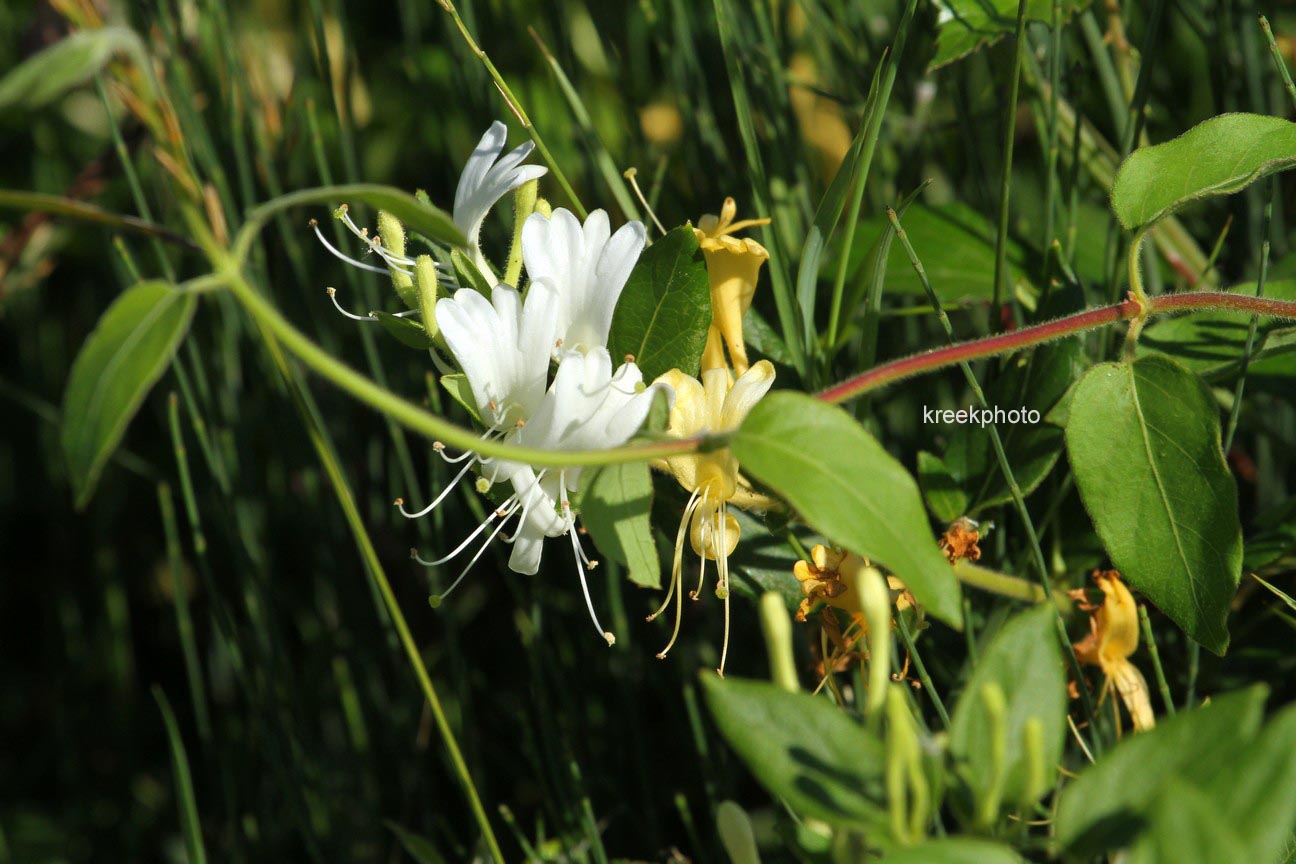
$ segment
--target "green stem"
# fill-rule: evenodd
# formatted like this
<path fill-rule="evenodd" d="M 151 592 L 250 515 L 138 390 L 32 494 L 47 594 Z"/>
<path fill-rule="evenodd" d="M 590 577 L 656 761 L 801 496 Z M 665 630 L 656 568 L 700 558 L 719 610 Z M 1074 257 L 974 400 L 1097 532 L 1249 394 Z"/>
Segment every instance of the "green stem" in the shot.
<path fill-rule="evenodd" d="M 927 670 L 916 647 L 911 634 L 905 621 L 904 614 L 898 612 L 895 616 L 898 631 L 922 684 L 932 701 L 945 729 L 949 729 L 951 721 L 943 701 L 934 686 Z"/>
<path fill-rule="evenodd" d="M 1016 510 L 1026 532 L 1029 550 L 1036 568 L 1045 599 L 1052 600 L 1052 588 L 1047 565 L 1032 518 L 1025 504 L 1024 497 L 1010 464 L 996 424 L 991 423 L 987 428 L 998 465 L 1008 486 Z M 927 275 L 894 210 L 887 208 L 887 214 L 889 219 L 919 278 L 951 346 L 955 345 L 952 324 L 944 311 Z M 1055 608 L 1058 630 L 1063 646 L 1063 650 L 1070 659 L 1084 709 L 1092 724 L 1094 712 L 1090 696 L 1066 632 L 1060 611 Z M 958 363 L 979 407 L 989 410 L 989 403 L 979 382 L 966 359 Z"/>
<path fill-rule="evenodd" d="M 1158 649 L 1152 629 L 1150 619 L 1145 605 L 1139 604 L 1138 611 L 1144 639 L 1147 643 L 1154 670 L 1156 681 L 1168 715 L 1173 716 L 1176 712 L 1174 704 L 1160 658 Z"/>
<path fill-rule="evenodd" d="M 1221 448 L 1226 455 L 1230 450 L 1237 428 L 1245 388 L 1248 369 L 1252 358 L 1258 326 L 1258 316 L 1253 314 L 1250 319 L 1247 338 L 1238 379 L 1236 383 L 1231 407 Z M 1256 289 L 1256 298 L 1263 297 L 1267 275 L 1270 252 L 1270 228 L 1274 199 L 1278 194 L 1278 185 L 1275 177 L 1270 179 L 1270 194 L 1264 208 L 1261 235 L 1261 257 Z"/>
<path fill-rule="evenodd" d="M 247 312 L 278 339 L 286 349 L 318 374 L 358 399 L 413 431 L 452 447 L 473 451 L 482 456 L 494 456 L 541 466 L 604 465 L 664 458 L 693 451 L 701 443 L 699 439 L 685 439 L 632 445 L 611 449 L 576 451 L 550 451 L 489 441 L 477 433 L 428 412 L 411 402 L 382 387 L 323 350 L 283 317 L 273 305 L 251 286 L 241 272 L 233 268 L 224 270 L 228 287 Z M 218 261 L 218 266 L 229 268 L 230 261 Z"/>
<path fill-rule="evenodd" d="M 569 181 L 538 132 L 518 99 L 484 50 L 480 48 L 460 16 L 452 0 L 438 0 L 443 9 L 449 14 L 469 49 L 481 62 L 504 99 L 508 107 L 535 143 L 536 147 L 574 209 L 583 221 L 589 213 L 579 199 Z"/>
<path fill-rule="evenodd" d="M 1296 84 L 1294 84 L 1273 34 L 1272 29 L 1265 15 L 1259 15 L 1259 22 L 1268 44 L 1271 55 L 1283 82 L 1285 89 L 1294 105 L 1296 105 Z"/>
<path fill-rule="evenodd" d="M 1015 138 L 1016 112 L 1020 86 L 1026 10 L 1029 0 L 1019 0 L 1016 21 L 1013 64 L 1003 144 L 1003 165 L 1000 188 L 998 229 L 996 239 L 992 310 L 996 329 L 1001 325 L 1000 313 L 1003 301 L 1003 283 L 1005 275 L 1011 187 L 1011 173 Z"/>

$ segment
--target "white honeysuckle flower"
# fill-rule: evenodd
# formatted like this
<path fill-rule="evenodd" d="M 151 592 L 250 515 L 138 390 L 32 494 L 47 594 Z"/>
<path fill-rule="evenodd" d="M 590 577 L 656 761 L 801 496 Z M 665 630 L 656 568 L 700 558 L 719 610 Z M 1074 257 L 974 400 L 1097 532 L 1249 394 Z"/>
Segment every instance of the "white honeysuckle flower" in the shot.
<path fill-rule="evenodd" d="M 522 256 L 527 275 L 532 281 L 548 279 L 556 288 L 560 299 L 556 333 L 562 344 L 555 348 L 555 357 L 563 350 L 585 351 L 607 345 L 613 312 L 626 282 L 646 243 L 646 232 L 643 223 L 633 220 L 611 234 L 607 213 L 600 209 L 591 213 L 582 227 L 576 215 L 559 207 L 550 218 L 535 212 L 524 223 L 522 234 Z"/>
<path fill-rule="evenodd" d="M 467 161 L 458 183 L 451 218 L 467 239 L 470 257 L 489 284 L 494 284 L 497 279 L 479 248 L 480 231 L 485 218 L 498 201 L 520 186 L 547 173 L 547 167 L 521 164 L 535 148 L 534 141 L 528 141 L 503 156 L 508 129 L 501 121 L 495 121 L 482 137 Z"/>
<path fill-rule="evenodd" d="M 544 397 L 558 304 L 553 286 L 545 280 L 531 284 L 524 301 L 516 289 L 506 285 L 497 286 L 488 299 L 474 289 L 460 288 L 452 297 L 437 301 L 435 313 L 437 326 L 470 384 L 480 419 L 491 429 L 502 430 L 533 415 Z"/>
<path fill-rule="evenodd" d="M 496 278 L 480 249 L 480 231 L 486 216 L 501 199 L 520 186 L 547 173 L 547 167 L 522 164 L 535 148 L 534 142 L 529 140 L 503 156 L 508 127 L 496 120 L 481 138 L 466 163 L 457 186 L 451 219 L 465 236 L 470 258 L 489 284 L 495 284 Z M 388 275 L 394 272 L 412 277 L 416 260 L 404 254 L 402 237 L 400 251 L 385 246 L 381 239 L 355 224 L 344 203 L 335 213 L 349 231 L 366 245 L 366 254 L 376 254 L 385 266 L 370 264 L 349 256 L 327 240 L 314 219 L 310 224 L 318 239 L 330 253 L 347 263 L 362 270 Z M 334 288 L 328 288 L 328 295 L 339 312 L 354 321 L 375 322 L 373 317 L 349 312 L 340 305 Z M 439 262 L 435 264 L 439 284 L 445 287 L 456 286 L 449 265 Z M 396 313 L 400 317 L 419 316 L 419 309 Z"/>
<path fill-rule="evenodd" d="M 524 304 L 518 302 L 515 290 L 502 285 L 494 289 L 495 304 L 469 298 L 470 288 L 438 303 L 437 319 L 465 373 L 484 418 L 494 418 L 482 437 L 539 449 L 558 451 L 614 448 L 623 444 L 643 425 L 657 392 L 673 395 L 665 383 L 643 387 L 642 373 L 634 363 L 625 363 L 614 371 L 606 348 L 564 353 L 552 384 L 544 390 L 550 336 L 539 337 L 554 306 L 551 287 L 543 282 L 533 283 Z M 518 517 L 512 535 L 505 539 L 514 546 L 508 565 L 517 573 L 537 573 L 545 537 L 569 536 L 586 605 L 597 632 L 611 645 L 615 637 L 603 628 L 595 612 L 586 579 L 586 569 L 594 566 L 580 543 L 569 495 L 579 490 L 581 466 L 539 469 L 529 464 L 481 456 L 471 450 L 451 458 L 439 444 L 434 448 L 450 463 L 466 463 L 430 505 L 417 512 L 406 511 L 400 498 L 396 503 L 408 518 L 422 517 L 439 505 L 476 464 L 483 470 L 477 489 L 484 492 L 497 482 L 508 482 L 514 490 L 455 550 L 432 562 L 415 556 L 424 565 L 439 565 L 456 557 L 489 529 L 493 529 L 448 589 L 436 599 L 438 603 L 454 589 L 514 516 Z"/>

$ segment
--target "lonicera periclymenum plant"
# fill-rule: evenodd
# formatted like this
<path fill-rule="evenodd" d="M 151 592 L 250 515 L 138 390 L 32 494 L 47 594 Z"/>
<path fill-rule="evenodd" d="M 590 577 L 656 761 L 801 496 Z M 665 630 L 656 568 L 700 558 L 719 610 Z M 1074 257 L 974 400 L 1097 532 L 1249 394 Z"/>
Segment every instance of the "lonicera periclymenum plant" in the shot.
<path fill-rule="evenodd" d="M 433 575 L 430 605 L 452 620 L 474 572 L 553 573 L 553 588 L 577 593 L 597 642 L 671 658 L 695 601 L 715 597 L 723 627 L 697 684 L 718 734 L 779 805 L 756 818 L 731 801 L 714 808 L 715 836 L 733 861 L 749 864 L 781 848 L 806 861 L 990 862 L 1119 855 L 1130 861 L 1277 861 L 1293 847 L 1296 716 L 1290 708 L 1265 719 L 1262 684 L 1195 699 L 1198 649 L 1224 656 L 1243 575 L 1281 563 L 1296 545 L 1289 507 L 1246 531 L 1230 449 L 1257 369 L 1296 389 L 1290 358 L 1296 297 L 1291 281 L 1270 279 L 1266 233 L 1255 282 L 1227 288 L 1181 217 L 1193 204 L 1244 192 L 1279 201 L 1279 173 L 1296 165 L 1296 124 L 1280 116 L 1222 112 L 1158 144 L 1145 131 L 1147 84 L 1116 16 L 1107 36 L 1117 52 L 1106 98 L 1118 98 L 1120 148 L 1112 147 L 1061 93 L 1061 34 L 1075 15 L 1094 51 L 1108 50 L 1083 3 L 938 0 L 930 69 L 970 63 L 984 44 L 1014 33 L 1006 87 L 1015 108 L 1023 82 L 1034 92 L 1046 170 L 1045 246 L 1033 260 L 1009 234 L 1017 122 L 1005 123 L 997 225 L 923 187 L 877 214 L 862 207 L 887 135 L 897 79 L 917 37 L 920 3 L 902 3 L 854 131 L 795 86 L 783 119 L 836 155 L 815 198 L 789 208 L 787 185 L 768 182 L 749 91 L 757 85 L 741 41 L 772 22 L 718 0 L 712 17 L 752 186 L 663 223 L 628 171 L 623 185 L 606 150 L 596 160 L 619 213 L 587 208 L 509 85 L 448 0 L 441 5 L 530 139 L 509 149 L 509 127 L 496 120 L 465 153 L 452 200 L 357 181 L 277 194 L 236 221 L 214 182 L 211 155 L 182 134 L 193 113 L 133 30 L 92 21 L 0 79 L 0 107 L 34 110 L 93 78 L 107 105 L 107 87 L 148 135 L 171 190 L 169 227 L 153 217 L 135 172 L 126 170 L 140 216 L 125 217 L 66 196 L 0 191 L 0 206 L 100 224 L 155 245 L 158 264 L 106 307 L 69 370 L 58 429 L 76 506 L 90 502 L 129 425 L 205 315 L 242 314 L 332 487 L 386 620 L 414 673 L 488 860 L 508 858 L 385 566 L 303 369 L 381 416 L 406 463 L 405 429 L 424 441 L 441 479 L 426 490 L 406 467 L 395 508 L 407 521 L 414 565 Z M 326 292 L 341 317 L 316 317 L 317 335 L 290 321 L 266 285 L 264 232 L 303 212 L 347 287 Z M 889 439 L 879 415 L 897 395 L 957 366 L 960 407 L 935 411 L 951 429 L 910 452 Z M 1063 168 L 1103 186 L 1112 221 L 1100 303 L 1087 303 L 1077 260 L 1079 208 L 1060 206 Z M 428 394 L 400 393 L 321 346 L 353 338 L 427 372 Z M 180 731 L 161 695 L 191 862 L 206 854 Z M 1187 701 L 1176 709 L 1143 599 L 1163 617 L 1193 663 Z M 617 642 L 625 607 L 602 573 L 656 593 L 644 613 L 660 648 Z M 735 637 L 743 620 L 760 622 L 771 681 L 724 677 L 736 657 L 760 652 Z M 963 267 L 978 274 L 981 336 L 958 313 Z M 206 463 L 232 503 L 229 464 L 195 421 Z M 885 326 L 936 336 L 880 361 Z M 582 123 L 592 122 L 554 53 L 540 47 Z M 183 455 L 177 464 L 195 539 L 200 519 Z M 401 827 L 397 837 L 412 855 L 432 842 Z M 447 510 L 474 515 L 461 533 L 444 530 Z M 794 58 L 788 69 L 813 88 L 814 63 Z M 1295 97 L 1276 40 L 1271 71 Z M 177 398 L 168 414 L 177 452 L 183 454 Z M 365 271 L 381 276 L 384 295 L 360 288 Z M 810 4 L 778 25 L 805 28 Z M 1000 604 L 978 620 L 973 596 Z M 1134 661 L 1151 650 L 1153 684 Z M 960 648 L 953 671 L 931 661 Z M 1047 69 L 1025 42 L 1039 34 Z M 940 329 L 912 326 L 921 313 Z"/>

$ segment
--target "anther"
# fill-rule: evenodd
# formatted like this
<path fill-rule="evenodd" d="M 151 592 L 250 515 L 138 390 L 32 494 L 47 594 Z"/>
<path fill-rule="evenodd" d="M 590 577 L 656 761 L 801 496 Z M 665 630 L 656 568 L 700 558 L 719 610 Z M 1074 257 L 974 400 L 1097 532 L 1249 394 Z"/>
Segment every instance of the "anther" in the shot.
<path fill-rule="evenodd" d="M 627 353 L 624 357 L 623 360 L 624 363 L 633 363 L 637 360 L 634 354 Z"/>
<path fill-rule="evenodd" d="M 331 287 L 327 287 L 326 292 L 330 298 L 335 297 L 336 292 L 335 288 Z"/>
<path fill-rule="evenodd" d="M 308 223 L 309 227 L 313 228 L 317 226 L 318 222 L 316 218 L 311 218 Z"/>
<path fill-rule="evenodd" d="M 615 645 L 616 639 L 613 633 L 609 631 L 604 631 L 603 636 L 607 643 L 609 647 Z"/>
<path fill-rule="evenodd" d="M 599 563 L 600 562 L 596 559 L 588 561 L 588 569 L 592 571 L 598 567 Z"/>
<path fill-rule="evenodd" d="M 444 443 L 440 441 L 434 441 L 432 446 L 433 446 L 434 451 L 439 452 L 444 451 L 445 447 Z"/>
<path fill-rule="evenodd" d="M 403 506 L 405 500 L 401 497 L 397 497 L 393 502 L 393 506 Z"/>

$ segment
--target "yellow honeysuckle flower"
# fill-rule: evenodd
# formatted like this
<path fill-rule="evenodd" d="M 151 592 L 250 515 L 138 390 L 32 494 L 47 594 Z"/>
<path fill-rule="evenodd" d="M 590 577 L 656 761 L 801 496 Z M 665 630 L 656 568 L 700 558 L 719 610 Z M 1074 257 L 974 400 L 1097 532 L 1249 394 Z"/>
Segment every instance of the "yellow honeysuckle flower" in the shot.
<path fill-rule="evenodd" d="M 1136 602 L 1116 571 L 1094 571 L 1093 579 L 1104 595 L 1103 603 L 1096 606 L 1083 602 L 1078 607 L 1090 613 L 1090 633 L 1072 647 L 1081 663 L 1099 666 L 1106 677 L 1104 693 L 1114 688 L 1130 714 L 1135 731 L 1152 728 L 1155 724 L 1147 683 L 1141 672 L 1128 658 L 1137 650 L 1139 642 L 1139 624 Z"/>
<path fill-rule="evenodd" d="M 774 502 L 754 491 L 749 482 L 739 474 L 739 463 L 728 448 L 701 453 L 692 453 L 654 462 L 656 468 L 670 472 L 690 494 L 677 532 L 670 586 L 663 604 L 648 620 L 656 618 L 676 598 L 676 618 L 673 633 L 658 658 L 664 658 L 678 636 L 683 601 L 682 574 L 683 544 L 686 532 L 695 553 L 702 559 L 698 587 L 689 594 L 696 601 L 703 587 L 707 559 L 717 562 L 718 578 L 716 594 L 725 603 L 725 635 L 718 672 L 723 675 L 729 631 L 729 581 L 728 558 L 736 548 L 741 532 L 737 521 L 726 511 L 729 503 L 746 509 L 765 509 Z M 667 432 L 668 436 L 681 438 L 736 429 L 754 405 L 767 393 L 775 378 L 774 366 L 762 359 L 734 380 L 726 367 L 703 370 L 700 381 L 674 368 L 653 382 L 667 384 L 676 392 Z"/>
<path fill-rule="evenodd" d="M 751 239 L 730 236 L 736 231 L 769 223 L 769 218 L 734 221 L 736 206 L 733 197 L 726 197 L 719 216 L 708 214 L 703 216 L 694 230 L 705 257 L 710 285 L 712 317 L 701 365 L 703 371 L 726 368 L 724 352 L 726 347 L 735 373 L 741 376 L 749 366 L 743 335 L 742 318 L 751 305 L 761 267 L 770 255 L 762 245 Z"/>
<path fill-rule="evenodd" d="M 816 603 L 821 600 L 828 605 L 846 612 L 858 625 L 866 630 L 867 626 L 861 601 L 859 582 L 862 572 L 872 566 L 868 561 L 852 552 L 839 551 L 817 544 L 811 549 L 810 560 L 801 560 L 794 565 L 793 573 L 800 583 L 805 596 L 796 614 L 796 619 L 803 622 Z M 887 578 L 887 585 L 891 592 L 891 598 L 897 610 L 902 612 L 914 606 L 915 601 L 901 580 L 890 574 Z"/>

